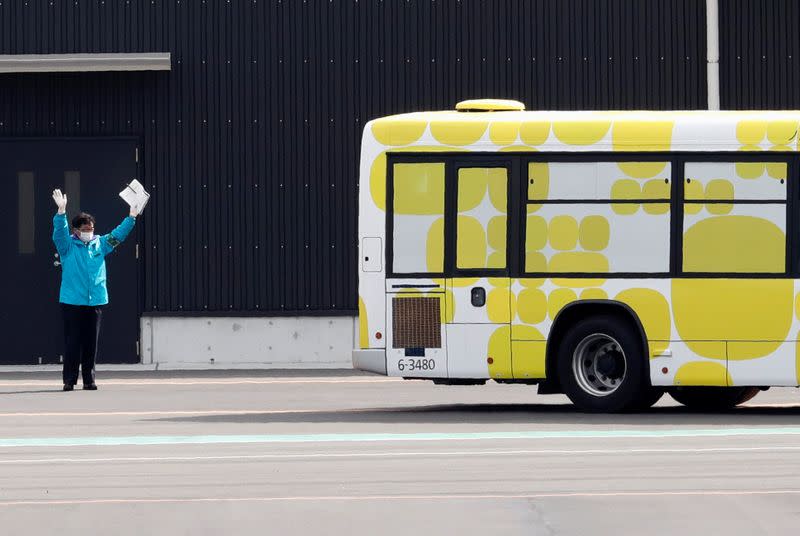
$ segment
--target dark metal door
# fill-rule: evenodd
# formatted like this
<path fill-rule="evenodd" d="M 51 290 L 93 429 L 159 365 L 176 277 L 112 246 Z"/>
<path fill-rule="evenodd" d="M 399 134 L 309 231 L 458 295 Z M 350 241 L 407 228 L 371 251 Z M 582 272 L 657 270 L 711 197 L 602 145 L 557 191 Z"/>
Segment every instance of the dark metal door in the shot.
<path fill-rule="evenodd" d="M 70 220 L 79 211 L 89 212 L 97 219 L 96 233 L 103 234 L 113 229 L 128 213 L 128 207 L 117 194 L 127 182 L 137 177 L 136 142 L 130 139 L 0 140 L 0 203 L 6 224 L 6 242 L 0 255 L 6 276 L 1 284 L 4 306 L 0 308 L 0 322 L 4 336 L 4 348 L 0 355 L 0 364 L 51 364 L 60 362 L 63 351 L 63 331 L 58 297 L 61 275 L 61 267 L 52 239 L 52 218 L 57 210 L 50 194 L 57 187 L 68 194 L 67 216 Z M 135 363 L 140 360 L 137 353 L 138 327 L 138 279 L 136 255 L 137 229 L 107 259 L 109 305 L 104 309 L 98 357 L 100 363 Z"/>

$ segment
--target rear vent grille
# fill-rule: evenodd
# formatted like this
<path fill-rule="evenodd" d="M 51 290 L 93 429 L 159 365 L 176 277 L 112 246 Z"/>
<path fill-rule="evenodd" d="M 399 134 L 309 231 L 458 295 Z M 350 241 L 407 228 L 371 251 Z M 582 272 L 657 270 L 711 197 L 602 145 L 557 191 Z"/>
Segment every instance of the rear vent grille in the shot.
<path fill-rule="evenodd" d="M 441 332 L 440 297 L 394 297 L 393 302 L 393 316 L 392 320 L 393 334 L 393 348 L 441 348 Z"/>

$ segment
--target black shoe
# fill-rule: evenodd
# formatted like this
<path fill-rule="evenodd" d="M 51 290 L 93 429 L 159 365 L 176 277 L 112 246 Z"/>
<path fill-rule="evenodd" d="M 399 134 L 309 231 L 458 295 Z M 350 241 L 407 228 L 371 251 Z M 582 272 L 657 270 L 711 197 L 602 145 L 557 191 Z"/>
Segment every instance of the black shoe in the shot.
<path fill-rule="evenodd" d="M 72 384 L 64 384 L 63 389 L 63 391 L 73 391 L 74 387 Z"/>
<path fill-rule="evenodd" d="M 91 383 L 89 384 L 84 384 L 83 386 L 83 390 L 97 390 L 97 386 L 95 383 Z"/>

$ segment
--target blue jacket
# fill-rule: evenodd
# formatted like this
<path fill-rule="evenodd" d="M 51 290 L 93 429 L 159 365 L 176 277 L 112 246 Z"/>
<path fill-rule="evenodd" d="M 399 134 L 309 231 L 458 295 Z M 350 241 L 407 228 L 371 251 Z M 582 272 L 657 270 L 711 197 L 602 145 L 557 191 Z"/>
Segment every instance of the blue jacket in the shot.
<path fill-rule="evenodd" d="M 74 235 L 70 234 L 66 214 L 56 214 L 53 220 L 53 239 L 61 260 L 62 272 L 62 279 L 60 291 L 60 302 L 65 304 L 87 306 L 96 306 L 108 304 L 108 294 L 106 284 L 106 273 L 105 256 L 109 254 L 121 243 L 125 240 L 135 225 L 135 218 L 129 216 L 109 234 L 95 237 L 87 244 Z"/>

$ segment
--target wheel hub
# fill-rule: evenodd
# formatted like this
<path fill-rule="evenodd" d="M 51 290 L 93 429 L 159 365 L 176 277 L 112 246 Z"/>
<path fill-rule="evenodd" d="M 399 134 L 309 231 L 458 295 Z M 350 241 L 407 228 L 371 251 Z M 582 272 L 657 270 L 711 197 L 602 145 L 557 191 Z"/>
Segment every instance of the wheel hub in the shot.
<path fill-rule="evenodd" d="M 597 372 L 602 375 L 619 379 L 624 371 L 624 356 L 619 351 L 611 349 L 612 350 L 604 350 L 598 354 L 596 368 Z"/>
<path fill-rule="evenodd" d="M 623 382 L 627 368 L 626 363 L 626 357 L 619 343 L 613 338 L 605 334 L 592 334 L 583 339 L 578 345 L 573 355 L 572 370 L 579 385 L 586 393 L 596 396 L 606 396 L 616 391 Z"/>

